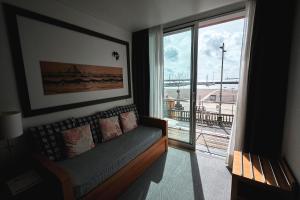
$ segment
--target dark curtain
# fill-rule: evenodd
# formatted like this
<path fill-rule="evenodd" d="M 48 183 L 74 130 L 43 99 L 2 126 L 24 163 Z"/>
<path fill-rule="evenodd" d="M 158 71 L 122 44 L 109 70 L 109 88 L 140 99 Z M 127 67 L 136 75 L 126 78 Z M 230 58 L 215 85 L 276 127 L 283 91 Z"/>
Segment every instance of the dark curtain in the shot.
<path fill-rule="evenodd" d="M 250 63 L 248 95 L 245 140 L 244 150 L 247 151 L 261 154 L 266 156 L 273 157 L 279 156 L 281 152 L 281 148 L 285 110 L 286 95 L 288 74 L 290 49 L 291 35 L 293 15 L 293 1 L 268 1 L 258 0 L 257 2 L 254 23 Z"/>
<path fill-rule="evenodd" d="M 149 42 L 148 29 L 136 32 L 134 32 L 132 38 L 132 63 L 133 83 L 133 87 L 134 101 L 141 116 L 149 116 L 149 101 L 150 85 L 149 62 Z"/>

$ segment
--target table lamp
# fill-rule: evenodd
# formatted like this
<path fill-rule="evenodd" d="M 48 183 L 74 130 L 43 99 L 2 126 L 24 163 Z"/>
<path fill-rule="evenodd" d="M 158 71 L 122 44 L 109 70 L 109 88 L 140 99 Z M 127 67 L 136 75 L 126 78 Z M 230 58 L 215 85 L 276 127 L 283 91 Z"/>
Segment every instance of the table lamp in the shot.
<path fill-rule="evenodd" d="M 10 142 L 10 139 L 13 139 L 22 135 L 23 133 L 22 121 L 22 117 L 21 112 L 13 111 L 11 112 L 4 112 L 0 113 L 0 140 L 1 140 L 5 139 L 7 142 L 7 147 L 10 153 L 12 152 L 12 146 Z"/>

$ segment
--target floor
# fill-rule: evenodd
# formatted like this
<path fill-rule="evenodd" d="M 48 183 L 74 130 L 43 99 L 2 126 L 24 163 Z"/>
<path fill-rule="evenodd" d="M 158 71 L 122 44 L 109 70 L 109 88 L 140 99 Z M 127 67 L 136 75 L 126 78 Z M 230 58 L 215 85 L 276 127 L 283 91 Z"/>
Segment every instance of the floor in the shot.
<path fill-rule="evenodd" d="M 204 200 L 226 200 L 230 199 L 231 179 L 231 175 L 225 164 L 224 159 L 219 157 L 213 157 L 199 151 L 193 152 L 177 149 L 170 147 L 169 148 L 168 152 L 163 155 L 119 198 L 122 200 L 142 200 L 146 199 L 153 200 L 191 200 L 195 199 Z"/>

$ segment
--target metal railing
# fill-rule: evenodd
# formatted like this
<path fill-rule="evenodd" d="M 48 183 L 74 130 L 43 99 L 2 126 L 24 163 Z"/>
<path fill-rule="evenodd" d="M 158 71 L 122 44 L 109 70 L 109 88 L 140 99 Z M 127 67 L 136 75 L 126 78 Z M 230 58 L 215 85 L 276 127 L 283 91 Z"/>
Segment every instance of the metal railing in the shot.
<path fill-rule="evenodd" d="M 233 122 L 234 116 L 235 115 L 225 114 L 221 114 L 202 111 L 196 111 L 196 123 L 201 124 L 205 124 L 210 126 L 217 125 L 215 126 L 223 125 L 221 126 L 231 127 Z M 184 121 L 189 122 L 190 120 L 190 113 L 189 111 L 185 111 L 172 109 L 171 110 L 167 110 L 167 115 L 166 117 L 180 121 Z"/>

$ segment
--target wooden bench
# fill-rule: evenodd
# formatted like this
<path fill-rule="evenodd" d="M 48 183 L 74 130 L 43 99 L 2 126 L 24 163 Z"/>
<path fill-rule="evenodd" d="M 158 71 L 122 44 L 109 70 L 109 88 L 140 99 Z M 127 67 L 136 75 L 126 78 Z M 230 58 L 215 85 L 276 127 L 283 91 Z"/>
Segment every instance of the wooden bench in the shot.
<path fill-rule="evenodd" d="M 269 200 L 271 195 L 273 199 L 293 199 L 295 194 L 296 184 L 295 179 L 286 163 L 283 159 L 275 160 L 270 160 L 261 156 L 243 152 L 239 151 L 235 151 L 234 155 L 232 173 L 232 183 L 231 198 L 232 200 L 239 199 L 262 199 L 262 195 Z M 249 192 L 244 192 L 244 197 L 241 191 L 246 190 Z"/>

